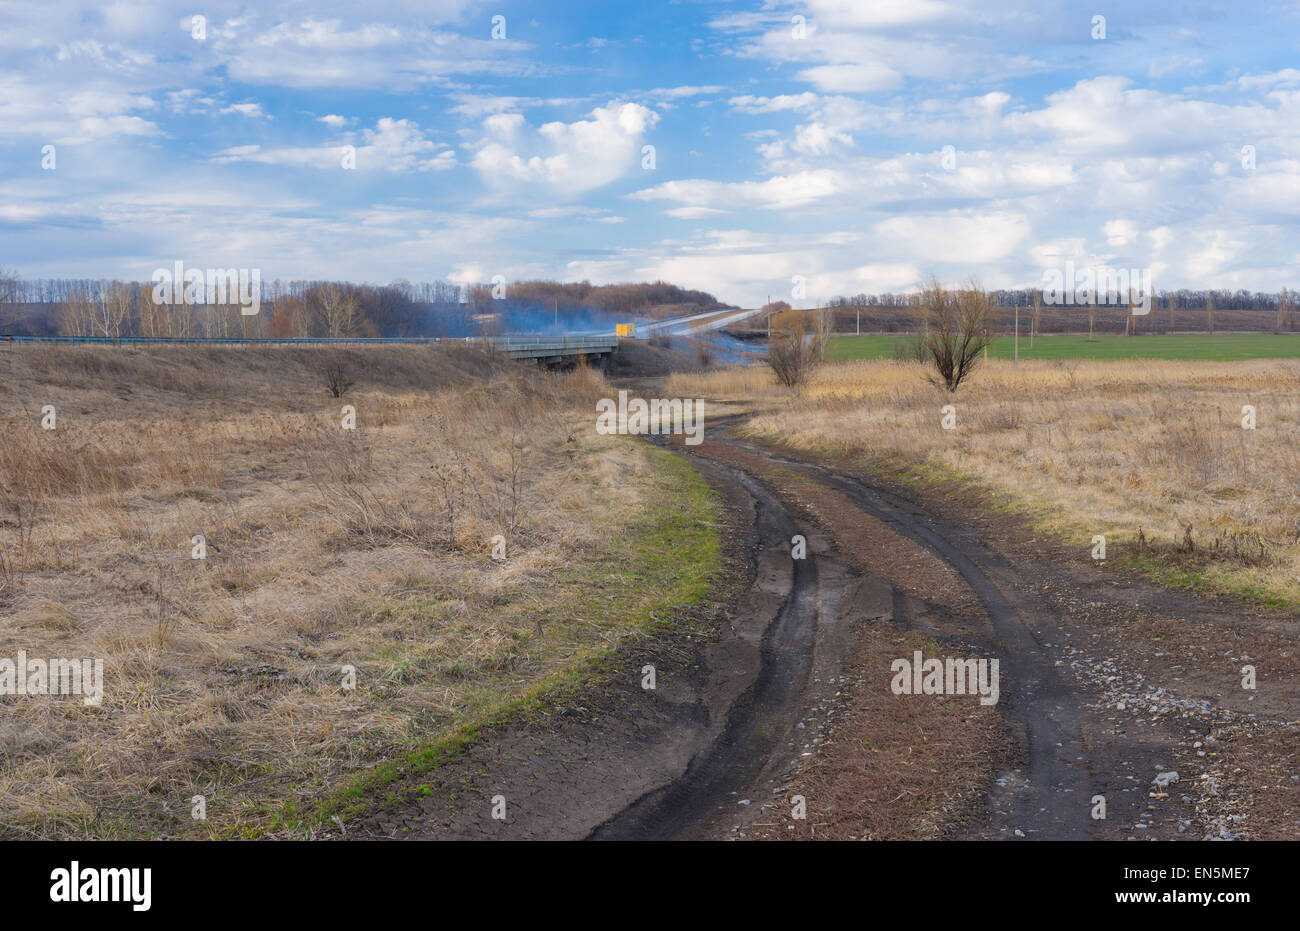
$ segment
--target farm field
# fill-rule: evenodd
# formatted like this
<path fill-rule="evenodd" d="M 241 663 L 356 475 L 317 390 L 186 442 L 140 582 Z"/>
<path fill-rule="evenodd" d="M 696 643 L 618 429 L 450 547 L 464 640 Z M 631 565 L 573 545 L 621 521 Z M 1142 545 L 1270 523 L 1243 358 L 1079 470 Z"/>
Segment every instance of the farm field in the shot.
<path fill-rule="evenodd" d="M 1037 336 L 1031 349 L 1028 337 L 1022 332 L 1019 350 L 1020 360 L 1085 359 L 1149 359 L 1226 361 L 1273 358 L 1300 358 L 1300 334 L 1237 333 L 1207 334 L 1146 334 L 1130 337 L 1113 334 L 1098 335 L 1092 340 L 1081 334 L 1053 334 Z M 897 348 L 910 344 L 909 334 L 875 334 L 858 336 L 839 336 L 829 342 L 827 357 L 835 362 L 862 359 L 893 359 Z M 999 336 L 988 349 L 990 358 L 1013 359 L 1014 343 L 1011 336 Z"/>

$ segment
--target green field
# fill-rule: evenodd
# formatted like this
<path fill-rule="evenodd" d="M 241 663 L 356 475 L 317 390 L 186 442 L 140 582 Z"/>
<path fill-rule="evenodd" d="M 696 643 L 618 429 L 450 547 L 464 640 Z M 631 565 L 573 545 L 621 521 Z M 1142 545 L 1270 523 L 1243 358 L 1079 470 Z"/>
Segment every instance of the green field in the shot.
<path fill-rule="evenodd" d="M 1021 359 L 1126 359 L 1136 358 L 1228 361 L 1261 358 L 1300 358 L 1300 334 L 1291 333 L 1276 335 L 1264 333 L 1230 334 L 1146 334 L 1129 337 L 1110 334 L 1097 336 L 1091 340 L 1082 334 L 1036 336 L 1032 350 L 1027 336 L 1021 335 L 1019 353 Z M 832 360 L 895 358 L 895 344 L 904 345 L 911 341 L 908 334 L 835 337 L 830 341 L 827 357 Z M 1005 336 L 997 338 L 989 348 L 989 358 L 1013 358 L 1013 338 Z"/>

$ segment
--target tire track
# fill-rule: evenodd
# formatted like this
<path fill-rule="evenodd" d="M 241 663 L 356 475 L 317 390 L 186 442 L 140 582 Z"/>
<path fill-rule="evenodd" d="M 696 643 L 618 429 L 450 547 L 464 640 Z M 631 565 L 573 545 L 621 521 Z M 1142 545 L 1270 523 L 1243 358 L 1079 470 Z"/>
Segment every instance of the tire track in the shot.
<path fill-rule="evenodd" d="M 735 793 L 754 784 L 797 722 L 812 664 L 817 628 L 822 608 L 819 597 L 817 558 L 790 560 L 789 542 L 797 527 L 776 498 L 764 487 L 742 471 L 697 461 L 704 471 L 717 470 L 730 474 L 756 501 L 759 536 L 759 566 L 778 558 L 792 566 L 788 596 L 762 636 L 759 674 L 727 712 L 726 724 L 716 741 L 692 759 L 683 776 L 639 799 L 592 832 L 591 840 L 661 840 L 705 835 Z"/>
<path fill-rule="evenodd" d="M 1061 636 L 1055 613 L 1039 599 L 1020 593 L 1007 562 L 980 544 L 970 532 L 939 520 L 904 498 L 808 462 L 784 457 L 724 435 L 715 440 L 777 465 L 794 470 L 847 496 L 864 512 L 885 523 L 894 532 L 930 550 L 958 572 L 979 598 L 993 627 L 1007 684 L 1000 702 L 1023 730 L 1029 765 L 1023 779 L 1006 773 L 992 792 L 985 824 L 974 826 L 972 836 L 1000 836 L 1017 831 L 1032 839 L 1075 840 L 1091 838 L 1090 786 L 1094 784 L 1078 716 L 1079 699 L 1058 673 L 1047 649 Z"/>

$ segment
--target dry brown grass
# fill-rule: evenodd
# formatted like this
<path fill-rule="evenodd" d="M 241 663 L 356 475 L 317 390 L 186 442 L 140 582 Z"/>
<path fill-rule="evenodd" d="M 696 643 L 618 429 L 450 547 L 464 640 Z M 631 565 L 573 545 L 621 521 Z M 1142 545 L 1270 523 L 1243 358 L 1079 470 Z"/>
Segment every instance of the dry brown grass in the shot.
<path fill-rule="evenodd" d="M 379 347 L 351 352 L 358 385 L 339 401 L 328 396 L 320 353 L 304 348 L 129 350 L 23 346 L 0 357 L 0 656 L 104 658 L 104 704 L 88 708 L 77 698 L 0 697 L 0 835 L 58 837 L 238 833 L 279 802 L 304 799 L 502 695 L 539 679 L 600 638 L 618 635 L 593 617 L 573 618 L 570 604 L 610 545 L 643 511 L 654 473 L 644 444 L 595 434 L 593 401 L 610 391 L 597 374 L 527 375 L 509 361 L 421 347 Z M 208 824 L 189 819 L 189 798 L 208 797 Z M 57 406 L 58 430 L 39 429 L 43 404 Z M 492 561 L 490 539 L 500 533 L 507 539 L 507 561 Z M 340 430 L 340 407 L 356 405 L 357 430 Z M 189 558 L 194 534 L 207 537 L 207 560 Z M 358 688 L 343 689 L 342 666 L 356 667 Z"/>
<path fill-rule="evenodd" d="M 828 365 L 796 393 L 778 386 L 765 369 L 754 367 L 672 377 L 668 394 L 717 398 L 759 410 L 750 427 L 757 434 L 820 452 L 970 478 L 1035 510 L 1038 522 L 1086 548 L 1095 534 L 1133 543 L 1142 531 L 1149 549 L 1216 584 L 1292 603 L 1300 602 L 1300 511 L 1300 362 L 1285 359 L 1236 362 L 1141 361 L 1125 362 L 989 362 L 953 396 L 927 384 L 922 366 L 899 361 L 866 361 Z M 957 429 L 941 430 L 941 406 L 956 404 Z M 1257 408 L 1257 430 L 1241 429 L 1242 406 Z M 1194 551 L 1183 556 L 1189 527 Z"/>

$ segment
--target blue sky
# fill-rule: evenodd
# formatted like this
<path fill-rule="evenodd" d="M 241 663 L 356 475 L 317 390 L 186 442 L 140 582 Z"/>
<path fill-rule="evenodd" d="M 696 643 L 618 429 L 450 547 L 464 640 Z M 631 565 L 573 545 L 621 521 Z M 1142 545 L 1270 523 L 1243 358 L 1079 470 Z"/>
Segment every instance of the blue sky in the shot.
<path fill-rule="evenodd" d="M 1155 287 L 1296 288 L 1300 190 L 1300 2 L 1079 3 L 1044 0 L 814 0 L 804 3 L 480 3 L 463 0 L 399 3 L 13 3 L 0 1 L 0 264 L 28 276 L 104 276 L 145 280 L 160 266 L 261 268 L 263 277 L 481 281 L 540 277 L 605 282 L 663 278 L 743 305 L 789 295 L 795 275 L 806 281 L 805 307 L 836 294 L 908 289 L 932 273 L 953 282 L 975 277 L 990 287 L 1032 286 L 1063 263 L 1152 269 Z M 493 16 L 504 16 L 505 38 L 492 38 Z M 346 145 L 356 149 L 355 170 L 342 167 Z M 43 169 L 43 147 L 54 146 L 55 168 Z M 204 37 L 194 38 L 194 15 L 204 16 Z"/>

